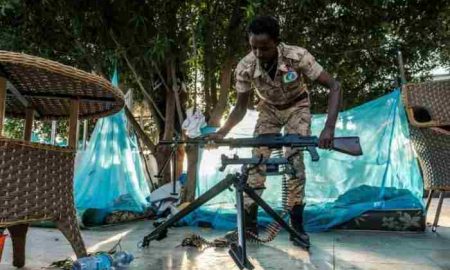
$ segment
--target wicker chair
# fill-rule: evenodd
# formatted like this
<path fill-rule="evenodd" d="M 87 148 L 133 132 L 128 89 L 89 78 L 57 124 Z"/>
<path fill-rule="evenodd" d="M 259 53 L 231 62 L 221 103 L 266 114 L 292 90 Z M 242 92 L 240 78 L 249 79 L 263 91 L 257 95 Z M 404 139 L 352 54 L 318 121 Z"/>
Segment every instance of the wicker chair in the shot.
<path fill-rule="evenodd" d="M 87 253 L 78 226 L 73 197 L 73 173 L 78 119 L 105 116 L 119 111 L 124 105 L 123 94 L 103 78 L 62 64 L 37 57 L 12 52 L 0 51 L 0 130 L 1 132 L 4 115 L 19 118 L 26 118 L 24 140 L 14 140 L 0 136 L 0 228 L 8 228 L 13 242 L 13 266 L 22 267 L 25 263 L 25 243 L 28 224 L 37 221 L 53 221 L 70 243 L 77 257 L 85 257 Z M 44 120 L 65 119 L 69 118 L 69 147 L 59 147 L 29 142 L 34 117 Z"/>
<path fill-rule="evenodd" d="M 432 81 L 415 84 L 406 84 L 403 88 L 402 94 L 408 117 L 408 119 L 411 125 L 417 127 L 435 127 L 450 126 L 450 80 L 441 80 L 439 81 Z"/>
<path fill-rule="evenodd" d="M 13 239 L 14 265 L 20 267 L 24 265 L 25 237 L 29 222 L 47 220 L 55 222 L 58 228 L 69 241 L 78 257 L 86 256 L 86 250 L 78 228 L 73 200 L 73 182 L 74 150 L 58 147 L 53 147 L 40 144 L 13 140 L 0 137 L 0 180 L 1 192 L 0 197 L 2 201 L 0 205 L 0 224 L 8 228 Z"/>
<path fill-rule="evenodd" d="M 450 190 L 450 132 L 444 129 L 438 128 L 422 128 L 410 127 L 411 137 L 415 149 L 419 157 L 419 161 L 423 172 L 424 182 L 425 189 L 429 191 L 428 197 L 426 205 L 426 210 L 428 210 L 432 196 L 435 191 L 440 191 L 439 200 L 434 221 L 432 227 L 432 231 L 436 231 L 437 226 L 445 193 L 445 192 Z"/>
<path fill-rule="evenodd" d="M 423 175 L 425 189 L 429 191 L 426 207 L 426 212 L 428 210 L 434 191 L 440 191 L 439 200 L 434 220 L 431 231 L 435 232 L 437 228 L 445 192 L 450 190 L 450 106 L 450 80 L 444 80 L 442 81 L 435 81 L 417 84 L 407 84 L 403 89 L 403 96 L 410 125 L 411 139 L 414 147 L 418 155 Z"/>

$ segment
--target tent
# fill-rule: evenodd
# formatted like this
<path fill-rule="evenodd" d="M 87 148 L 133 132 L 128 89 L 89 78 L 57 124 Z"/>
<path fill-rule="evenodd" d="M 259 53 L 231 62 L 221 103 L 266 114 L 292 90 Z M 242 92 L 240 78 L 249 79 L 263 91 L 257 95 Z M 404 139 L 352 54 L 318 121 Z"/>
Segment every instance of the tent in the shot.
<path fill-rule="evenodd" d="M 149 205 L 148 199 L 150 192 L 139 150 L 136 137 L 127 127 L 127 123 L 124 111 L 123 110 L 116 114 L 108 117 L 99 119 L 91 136 L 87 149 L 81 153 L 76 166 L 74 184 L 75 202 L 77 210 L 82 211 L 89 209 L 95 209 L 104 213 L 110 213 L 114 211 L 121 211 L 144 212 Z M 112 80 L 114 85 L 118 85 L 118 77 L 116 72 Z"/>
<path fill-rule="evenodd" d="M 308 231 L 322 231 L 339 226 L 370 211 L 383 213 L 388 212 L 399 213 L 396 217 L 384 218 L 380 227 L 399 230 L 411 227 L 422 227 L 423 219 L 423 186 L 418 164 L 410 143 L 408 125 L 400 95 L 400 91 L 396 89 L 391 93 L 352 109 L 340 113 L 336 129 L 335 136 L 359 136 L 364 154 L 359 157 L 348 156 L 337 152 L 319 150 L 320 162 L 311 162 L 308 153 L 304 153 L 307 177 L 306 192 L 307 207 L 305 217 L 305 226 Z M 234 192 L 225 191 L 183 220 L 191 225 L 208 222 L 215 228 L 234 228 L 236 220 L 234 202 L 235 204 Z M 198 171 L 197 194 L 202 194 L 223 178 L 226 174 L 238 171 L 240 166 L 229 166 L 223 173 L 217 170 L 220 165 L 220 154 L 230 155 L 237 154 L 241 157 L 251 157 L 250 149 L 230 149 L 222 147 L 216 150 L 203 151 Z M 262 197 L 275 209 L 281 209 L 281 176 L 269 176 L 266 182 L 266 189 Z M 251 137 L 258 112 L 248 111 L 244 119 L 230 132 L 229 137 Z M 324 123 L 326 115 L 313 115 L 312 133 L 319 135 Z M 260 222 L 270 222 L 260 209 Z M 407 210 L 416 211 L 418 216 L 412 216 Z"/>

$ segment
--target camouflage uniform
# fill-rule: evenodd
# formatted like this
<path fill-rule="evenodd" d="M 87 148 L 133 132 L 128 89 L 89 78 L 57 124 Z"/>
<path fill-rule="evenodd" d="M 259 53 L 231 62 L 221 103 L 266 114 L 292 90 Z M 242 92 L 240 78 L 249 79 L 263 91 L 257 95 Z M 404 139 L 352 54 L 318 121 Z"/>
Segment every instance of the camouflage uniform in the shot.
<path fill-rule="evenodd" d="M 251 52 L 240 61 L 236 69 L 236 91 L 242 93 L 255 90 L 261 101 L 257 107 L 259 114 L 254 133 L 256 135 L 271 133 L 280 133 L 283 126 L 285 134 L 297 134 L 305 136 L 311 134 L 310 127 L 311 123 L 310 104 L 309 98 L 304 94 L 307 90 L 304 81 L 304 75 L 311 80 L 317 79 L 323 69 L 306 49 L 281 43 L 278 47 L 278 55 L 277 70 L 273 81 L 267 72 L 261 67 L 258 59 Z M 290 175 L 288 182 L 288 207 L 303 203 L 305 183 L 305 170 L 302 150 L 287 148 L 285 154 L 295 171 L 295 175 Z M 265 166 L 261 166 L 251 172 L 248 181 L 249 185 L 261 194 L 265 184 Z M 269 148 L 263 147 L 252 150 L 254 155 L 267 157 L 271 154 Z M 282 79 L 284 74 L 295 71 L 298 76 L 293 82 L 285 83 Z M 246 209 L 254 202 L 245 195 L 244 202 Z M 300 95 L 306 98 L 300 99 Z"/>

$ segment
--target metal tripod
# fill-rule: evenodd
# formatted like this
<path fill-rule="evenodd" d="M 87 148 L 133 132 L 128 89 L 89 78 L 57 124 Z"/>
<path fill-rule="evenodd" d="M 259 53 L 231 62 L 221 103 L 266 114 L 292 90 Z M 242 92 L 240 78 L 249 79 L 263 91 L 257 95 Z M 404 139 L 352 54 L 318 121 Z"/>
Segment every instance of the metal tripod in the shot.
<path fill-rule="evenodd" d="M 229 254 L 240 269 L 253 269 L 254 267 L 247 258 L 244 209 L 243 194 L 244 192 L 270 216 L 274 219 L 286 230 L 290 233 L 292 240 L 299 246 L 305 249 L 309 249 L 309 244 L 304 241 L 299 234 L 276 213 L 253 189 L 248 186 L 247 182 L 249 170 L 258 165 L 264 164 L 269 167 L 277 167 L 280 165 L 289 163 L 287 159 L 283 158 L 271 158 L 263 160 L 262 158 L 251 158 L 241 159 L 236 156 L 232 159 L 222 155 L 222 165 L 221 170 L 225 169 L 226 166 L 232 164 L 242 164 L 241 173 L 228 174 L 226 177 L 179 212 L 157 227 L 142 240 L 141 246 L 145 247 L 149 246 L 150 242 L 154 240 L 160 240 L 166 237 L 168 228 L 181 219 L 205 203 L 233 185 L 235 187 L 237 214 L 237 223 L 238 239 L 237 243 L 232 243 L 230 246 Z"/>
<path fill-rule="evenodd" d="M 177 196 L 178 194 L 176 191 L 177 172 L 178 152 L 178 148 L 181 144 L 178 143 L 179 139 L 176 136 L 174 142 L 171 146 L 170 153 L 166 160 L 164 162 L 161 168 L 157 174 L 156 173 L 155 178 L 160 179 L 164 178 L 162 174 L 170 162 L 171 162 L 172 166 L 172 176 L 171 174 L 172 190 L 171 195 Z"/>

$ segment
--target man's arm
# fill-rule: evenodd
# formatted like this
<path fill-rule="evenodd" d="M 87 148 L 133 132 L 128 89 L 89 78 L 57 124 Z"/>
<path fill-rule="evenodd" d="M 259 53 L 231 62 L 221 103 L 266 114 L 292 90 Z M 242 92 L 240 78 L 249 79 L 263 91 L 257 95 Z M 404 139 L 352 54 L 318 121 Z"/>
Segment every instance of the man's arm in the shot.
<path fill-rule="evenodd" d="M 246 114 L 248 102 L 250 97 L 250 91 L 242 93 L 237 92 L 237 100 L 236 105 L 230 114 L 230 115 L 223 126 L 214 134 L 211 134 L 209 137 L 212 139 L 221 139 L 226 136 L 230 130 L 242 120 Z"/>
<path fill-rule="evenodd" d="M 327 119 L 323 130 L 320 135 L 319 142 L 319 147 L 328 149 L 332 147 L 332 142 L 334 135 L 334 131 L 336 123 L 340 105 L 340 83 L 336 80 L 326 71 L 322 71 L 316 81 L 320 84 L 330 89 L 328 97 L 328 108 Z"/>

